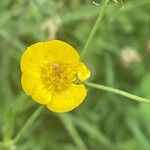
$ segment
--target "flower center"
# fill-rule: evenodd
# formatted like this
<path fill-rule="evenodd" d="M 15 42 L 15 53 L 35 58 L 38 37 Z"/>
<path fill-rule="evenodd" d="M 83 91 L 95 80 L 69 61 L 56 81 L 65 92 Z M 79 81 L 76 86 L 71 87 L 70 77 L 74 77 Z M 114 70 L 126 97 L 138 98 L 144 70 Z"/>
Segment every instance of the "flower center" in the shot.
<path fill-rule="evenodd" d="M 69 87 L 73 80 L 73 76 L 75 79 L 75 74 L 69 65 L 62 64 L 60 63 L 55 63 L 57 62 L 49 64 L 48 64 L 44 66 L 41 70 L 41 79 L 44 85 L 47 89 L 51 91 L 60 92 L 65 90 Z"/>

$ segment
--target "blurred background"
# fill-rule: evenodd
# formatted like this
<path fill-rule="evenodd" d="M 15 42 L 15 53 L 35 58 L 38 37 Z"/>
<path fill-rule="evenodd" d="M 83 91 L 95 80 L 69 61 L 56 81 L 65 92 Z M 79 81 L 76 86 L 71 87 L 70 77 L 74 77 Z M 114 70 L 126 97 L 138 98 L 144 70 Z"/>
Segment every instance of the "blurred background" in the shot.
<path fill-rule="evenodd" d="M 29 117 L 39 105 L 26 96 L 20 84 L 21 73 L 20 68 L 20 58 L 26 47 L 39 41 L 44 41 L 52 39 L 59 39 L 69 43 L 81 52 L 98 14 L 99 8 L 102 4 L 100 0 L 93 1 L 87 0 L 1 0 L 0 3 L 0 142 L 0 150 L 10 149 L 13 150 L 70 150 L 150 150 L 150 105 L 148 104 L 135 102 L 124 97 L 98 90 L 88 88 L 88 95 L 86 99 L 77 109 L 65 114 L 57 114 L 45 109 L 26 133 L 21 138 L 17 143 L 9 148 L 5 147 L 1 142 L 13 139 Z M 92 73 L 90 81 L 121 89 L 146 98 L 150 98 L 150 0 L 127 0 L 115 2 L 111 0 L 105 16 L 95 37 L 87 52 L 84 60 Z"/>

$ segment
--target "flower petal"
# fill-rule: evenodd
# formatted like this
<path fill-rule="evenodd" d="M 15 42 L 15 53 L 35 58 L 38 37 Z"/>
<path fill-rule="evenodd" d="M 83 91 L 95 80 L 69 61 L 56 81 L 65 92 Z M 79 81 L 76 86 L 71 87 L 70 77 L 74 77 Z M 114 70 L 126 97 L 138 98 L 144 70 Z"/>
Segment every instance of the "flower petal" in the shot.
<path fill-rule="evenodd" d="M 89 69 L 85 66 L 85 64 L 81 62 L 79 62 L 79 66 L 77 74 L 78 78 L 82 81 L 83 81 L 89 78 L 90 77 L 90 73 Z"/>
<path fill-rule="evenodd" d="M 51 56 L 56 60 L 54 61 L 59 62 L 67 64 L 72 64 L 73 66 L 77 64 L 79 61 L 79 56 L 77 52 L 73 47 L 66 43 L 62 41 L 56 40 L 50 40 L 52 41 L 45 42 L 45 45 L 48 51 L 48 57 L 49 55 Z"/>
<path fill-rule="evenodd" d="M 44 87 L 44 85 L 39 84 L 38 87 L 36 87 L 32 93 L 31 97 L 38 103 L 42 104 L 46 104 L 50 103 L 52 96 L 52 91 L 50 91 Z"/>
<path fill-rule="evenodd" d="M 41 104 L 46 104 L 50 102 L 51 100 L 52 95 L 52 91 L 50 91 L 47 89 L 45 87 L 42 83 L 41 81 L 40 74 L 35 72 L 30 72 L 24 71 L 26 72 L 23 72 L 21 80 L 22 84 L 22 86 L 24 90 L 27 94 L 27 95 L 31 95 L 32 98 L 37 102 Z"/>
<path fill-rule="evenodd" d="M 51 102 L 47 105 L 48 109 L 49 109 L 54 112 L 66 112 L 70 111 L 75 108 L 82 103 L 82 102 L 86 96 L 87 95 L 87 91 L 84 85 L 83 84 L 79 85 L 72 84 L 70 88 L 65 91 L 61 93 L 55 94 L 52 98 Z"/>
<path fill-rule="evenodd" d="M 25 72 L 22 74 L 21 83 L 24 90 L 27 94 L 27 95 L 31 95 L 32 92 L 35 87 L 38 83 L 38 82 L 40 79 L 40 74 L 35 72 L 25 71 L 27 72 Z"/>
<path fill-rule="evenodd" d="M 45 47 L 44 42 L 39 42 L 35 44 L 34 44 L 31 46 L 27 48 L 27 51 L 26 49 L 21 59 L 21 68 L 22 72 L 26 70 L 39 71 L 40 71 L 41 66 L 48 61 L 47 58 L 47 49 Z"/>

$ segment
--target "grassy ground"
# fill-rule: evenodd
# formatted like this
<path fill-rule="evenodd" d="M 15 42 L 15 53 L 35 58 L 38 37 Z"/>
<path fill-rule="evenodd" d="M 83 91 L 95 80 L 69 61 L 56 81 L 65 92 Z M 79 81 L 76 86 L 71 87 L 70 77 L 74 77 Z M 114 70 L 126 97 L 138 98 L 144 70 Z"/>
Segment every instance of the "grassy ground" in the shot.
<path fill-rule="evenodd" d="M 103 4 L 96 5 L 89 0 L 22 0 L 1 0 L 0 9 L 0 141 L 5 141 L 5 143 L 13 139 L 29 117 L 38 106 L 30 97 L 27 97 L 21 87 L 20 80 L 21 75 L 20 66 L 20 58 L 25 48 L 30 45 L 38 41 L 43 41 L 54 38 L 66 41 L 72 45 L 81 52 L 94 23 L 100 7 Z M 16 150 L 56 150 L 60 149 L 65 150 L 150 150 L 150 105 L 147 104 L 134 102 L 126 98 L 109 93 L 89 88 L 88 96 L 82 105 L 70 113 L 64 114 L 59 114 L 53 113 L 45 109 L 30 128 L 11 149 L 16 148 Z M 150 16 L 150 4 L 149 0 L 125 0 L 119 3 L 111 2 L 105 16 L 97 33 L 84 58 L 84 60 L 89 67 L 92 73 L 90 80 L 95 83 L 99 83 L 121 89 L 150 99 Z M 0 143 L 0 150 L 10 149 Z"/>

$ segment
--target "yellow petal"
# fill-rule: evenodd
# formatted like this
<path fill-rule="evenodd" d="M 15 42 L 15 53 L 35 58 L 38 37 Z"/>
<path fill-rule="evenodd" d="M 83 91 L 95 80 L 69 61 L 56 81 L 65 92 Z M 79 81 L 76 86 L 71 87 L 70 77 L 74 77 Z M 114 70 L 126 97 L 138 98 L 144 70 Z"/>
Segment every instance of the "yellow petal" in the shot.
<path fill-rule="evenodd" d="M 38 85 L 38 81 L 40 80 L 40 74 L 38 73 L 33 72 L 29 71 L 27 71 L 22 74 L 21 83 L 24 90 L 27 94 L 27 95 L 31 95 L 32 92 L 36 85 Z"/>
<path fill-rule="evenodd" d="M 89 78 L 90 76 L 90 72 L 88 68 L 86 67 L 84 63 L 80 62 L 79 64 L 79 68 L 77 73 L 78 77 L 81 81 L 83 81 Z"/>
<path fill-rule="evenodd" d="M 41 85 L 39 84 L 34 90 L 32 93 L 31 97 L 34 99 L 32 100 L 34 100 L 38 103 L 42 104 L 46 104 L 50 103 L 52 96 L 52 91 L 50 91 L 43 86 L 45 85 Z"/>
<path fill-rule="evenodd" d="M 44 42 L 39 42 L 35 44 L 34 44 L 26 49 L 21 59 L 21 68 L 22 72 L 26 70 L 39 71 L 40 71 L 41 66 L 47 62 L 48 61 L 47 58 L 47 49 L 45 47 Z"/>
<path fill-rule="evenodd" d="M 50 40 L 52 41 L 45 42 L 45 45 L 48 51 L 48 57 L 49 55 L 54 58 L 56 62 L 62 62 L 60 63 L 70 64 L 74 66 L 75 65 L 79 62 L 79 56 L 76 50 L 70 45 L 62 41 L 56 40 Z"/>
<path fill-rule="evenodd" d="M 87 95 L 87 91 L 84 85 L 83 84 L 79 85 L 74 85 L 73 83 L 70 88 L 65 91 L 54 95 L 52 98 L 51 102 L 47 105 L 48 109 L 49 109 L 54 112 L 66 112 L 70 111 L 75 108 L 82 103 L 82 102 L 86 96 Z"/>
<path fill-rule="evenodd" d="M 22 84 L 22 86 L 24 90 L 27 94 L 27 95 L 31 95 L 32 98 L 37 102 L 41 104 L 46 104 L 50 102 L 52 95 L 52 91 L 50 91 L 47 89 L 46 88 L 42 83 L 40 76 L 40 73 L 26 71 L 24 72 L 23 72 L 21 80 Z"/>

